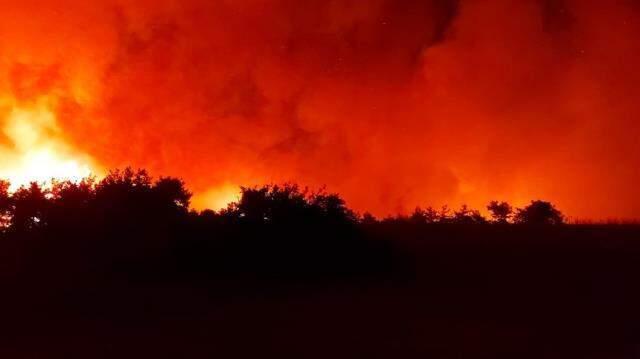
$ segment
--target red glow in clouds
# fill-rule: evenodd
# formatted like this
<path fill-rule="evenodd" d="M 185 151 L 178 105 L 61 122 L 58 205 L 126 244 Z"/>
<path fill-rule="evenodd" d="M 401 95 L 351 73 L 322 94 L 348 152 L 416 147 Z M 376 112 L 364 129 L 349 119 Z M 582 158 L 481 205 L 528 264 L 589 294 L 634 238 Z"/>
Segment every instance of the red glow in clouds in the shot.
<path fill-rule="evenodd" d="M 412 210 L 416 205 L 462 204 L 481 208 L 491 199 L 508 200 L 518 205 L 530 199 L 550 199 L 572 217 L 608 218 L 638 218 L 640 214 L 640 108 L 638 104 L 640 77 L 640 7 L 635 1 L 533 0 L 369 0 L 245 0 L 0 1 L 0 131 L 0 175 L 20 183 L 53 175 L 75 178 L 105 169 L 130 165 L 148 168 L 151 173 L 181 176 L 195 193 L 197 207 L 215 206 L 234 197 L 233 186 L 289 181 L 342 193 L 351 207 L 381 215 Z"/>

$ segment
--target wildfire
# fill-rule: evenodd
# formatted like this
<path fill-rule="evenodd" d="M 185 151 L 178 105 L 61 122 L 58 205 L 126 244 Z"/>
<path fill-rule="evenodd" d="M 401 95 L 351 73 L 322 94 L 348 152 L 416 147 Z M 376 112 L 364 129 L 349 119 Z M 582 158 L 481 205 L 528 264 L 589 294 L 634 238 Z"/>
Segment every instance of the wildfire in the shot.
<path fill-rule="evenodd" d="M 417 206 L 485 207 L 490 200 L 504 200 L 516 205 L 535 199 L 549 199 L 573 216 L 597 219 L 613 217 L 636 219 L 640 216 L 640 120 L 637 90 L 640 79 L 640 13 L 635 1 L 396 1 L 392 0 L 352 1 L 171 1 L 125 0 L 65 1 L 3 1 L 0 30 L 0 177 L 13 181 L 13 187 L 56 177 L 77 179 L 93 172 L 130 166 L 182 178 L 194 192 L 194 208 L 221 208 L 238 197 L 237 184 L 253 185 L 291 181 L 339 193 L 354 210 L 381 216 L 409 213 Z"/>
<path fill-rule="evenodd" d="M 86 155 L 77 153 L 65 140 L 63 135 L 56 122 L 56 117 L 49 104 L 45 99 L 35 104 L 23 108 L 13 103 L 9 104 L 3 120 L 2 134 L 4 135 L 0 145 L 0 178 L 10 181 L 12 191 L 31 182 L 48 183 L 53 179 L 77 181 L 90 175 L 95 172 L 95 168 L 90 157 Z"/>

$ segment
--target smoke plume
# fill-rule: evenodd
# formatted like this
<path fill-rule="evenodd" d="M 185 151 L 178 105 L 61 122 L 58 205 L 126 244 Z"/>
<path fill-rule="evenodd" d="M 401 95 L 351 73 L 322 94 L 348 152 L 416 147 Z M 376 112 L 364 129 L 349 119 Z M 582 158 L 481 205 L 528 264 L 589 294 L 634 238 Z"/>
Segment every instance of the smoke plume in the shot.
<path fill-rule="evenodd" d="M 467 204 L 480 208 L 492 199 L 508 200 L 518 205 L 529 199 L 549 199 L 571 216 L 596 218 L 640 216 L 640 126 L 639 117 L 640 7 L 635 0 L 597 1 L 569 0 L 307 0 L 189 0 L 1 1 L 0 26 L 0 89 L 3 121 L 10 121 L 7 112 L 49 104 L 57 122 L 53 136 L 102 169 L 130 165 L 148 168 L 152 173 L 180 175 L 198 195 L 199 206 L 207 206 L 206 195 L 234 185 L 292 181 L 341 193 L 352 207 L 381 215 L 411 211 L 416 205 Z M 1 153 L 12 150 L 16 139 L 6 138 Z"/>

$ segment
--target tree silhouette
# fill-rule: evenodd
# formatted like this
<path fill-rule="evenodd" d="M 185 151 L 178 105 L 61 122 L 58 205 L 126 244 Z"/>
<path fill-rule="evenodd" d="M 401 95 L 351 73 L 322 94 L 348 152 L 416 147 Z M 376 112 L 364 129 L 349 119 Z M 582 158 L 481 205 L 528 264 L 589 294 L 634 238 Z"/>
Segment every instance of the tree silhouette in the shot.
<path fill-rule="evenodd" d="M 67 181 L 53 181 L 50 191 L 50 199 L 58 206 L 63 207 L 66 209 L 79 209 L 84 208 L 93 200 L 95 192 L 94 190 L 95 182 L 95 178 L 86 178 L 79 182 Z"/>
<path fill-rule="evenodd" d="M 12 204 L 12 200 L 11 196 L 9 192 L 10 184 L 8 181 L 0 180 L 0 228 L 7 228 L 11 223 Z"/>
<path fill-rule="evenodd" d="M 427 220 L 425 212 L 421 207 L 416 207 L 414 211 L 410 216 L 409 219 L 412 223 L 419 224 L 427 223 Z"/>
<path fill-rule="evenodd" d="M 451 223 L 452 221 L 451 210 L 447 205 L 443 205 L 437 213 L 438 223 Z"/>
<path fill-rule="evenodd" d="M 457 224 L 483 224 L 487 222 L 485 218 L 482 216 L 478 210 L 469 209 L 467 205 L 462 205 L 459 211 L 454 211 L 453 217 L 451 218 L 451 222 Z"/>
<path fill-rule="evenodd" d="M 159 202 L 158 204 L 162 206 L 163 205 L 173 209 L 187 211 L 189 207 L 192 193 L 187 190 L 183 181 L 176 178 L 166 177 L 162 177 L 154 183 L 152 190 L 155 199 Z"/>
<path fill-rule="evenodd" d="M 531 202 L 529 205 L 522 209 L 518 209 L 514 217 L 514 222 L 520 224 L 543 225 L 558 225 L 564 223 L 564 216 L 552 203 L 545 201 L 537 200 Z"/>
<path fill-rule="evenodd" d="M 360 223 L 364 225 L 373 225 L 378 223 L 378 219 L 372 214 L 369 212 L 365 212 L 361 217 L 359 220 Z"/>
<path fill-rule="evenodd" d="M 430 224 L 438 222 L 439 216 L 437 211 L 431 207 L 427 207 L 426 209 L 422 209 L 421 207 L 417 207 L 409 218 L 410 221 L 414 223 L 430 223 Z"/>
<path fill-rule="evenodd" d="M 496 223 L 505 224 L 509 221 L 513 213 L 513 208 L 509 203 L 505 202 L 492 201 L 488 204 L 487 208 L 490 212 L 494 222 Z"/>
<path fill-rule="evenodd" d="M 74 231 L 81 227 L 90 226 L 89 219 L 92 209 L 91 207 L 95 199 L 95 178 L 86 178 L 79 182 L 67 181 L 53 181 L 49 190 L 47 198 L 49 203 L 49 221 L 48 225 L 54 227 L 59 230 L 67 230 Z"/>
<path fill-rule="evenodd" d="M 229 231 L 231 224 L 249 227 L 256 225 L 276 225 L 300 234 L 311 229 L 333 229 L 360 224 L 369 225 L 392 223 L 426 224 L 431 223 L 471 225 L 488 223 L 481 213 L 464 205 L 459 210 L 451 211 L 446 205 L 437 210 L 431 207 L 424 209 L 417 207 L 410 216 L 389 217 L 379 221 L 369 214 L 360 217 L 353 212 L 339 195 L 323 191 L 311 192 L 294 184 L 268 185 L 257 187 L 241 187 L 241 197 L 222 211 L 190 212 L 191 195 L 182 180 L 170 177 L 161 177 L 156 181 L 144 170 L 125 169 L 112 171 L 100 181 L 90 177 L 79 182 L 53 180 L 49 189 L 34 182 L 10 194 L 10 183 L 0 180 L 0 228 L 21 231 L 46 228 L 69 229 L 92 226 L 97 233 L 119 233 L 152 231 L 163 236 L 172 228 L 184 227 L 193 223 L 217 231 Z M 564 222 L 564 215 L 550 203 L 543 201 L 534 201 L 529 205 L 516 211 L 506 202 L 491 201 L 486 208 L 491 212 L 492 223 L 544 224 L 560 224 Z"/>
<path fill-rule="evenodd" d="M 44 227 L 47 223 L 47 216 L 49 207 L 49 203 L 47 197 L 47 191 L 43 189 L 38 183 L 33 182 L 27 187 L 20 187 L 11 197 L 13 207 L 12 222 L 12 228 L 18 231 L 32 230 L 37 228 Z"/>
<path fill-rule="evenodd" d="M 256 224 L 262 224 L 272 219 L 272 214 L 270 213 L 272 209 L 269 203 L 271 200 L 269 192 L 272 190 L 269 186 L 264 186 L 260 188 L 255 188 L 241 187 L 241 195 L 239 200 L 231 205 L 229 209 L 229 214 L 234 214 L 245 223 Z"/>
<path fill-rule="evenodd" d="M 323 190 L 309 196 L 308 201 L 309 205 L 319 211 L 319 215 L 333 224 L 343 224 L 356 222 L 357 217 L 353 211 L 346 206 L 346 202 L 337 194 L 327 193 Z"/>
<path fill-rule="evenodd" d="M 322 192 L 310 193 L 306 188 L 302 190 L 295 184 L 286 184 L 282 185 L 271 185 L 259 187 L 241 187 L 241 195 L 239 200 L 231 204 L 229 208 L 221 213 L 225 216 L 234 217 L 242 223 L 253 224 L 281 224 L 298 225 L 304 223 L 330 223 L 336 225 L 357 222 L 357 216 L 346 205 L 344 201 L 339 195 Z"/>

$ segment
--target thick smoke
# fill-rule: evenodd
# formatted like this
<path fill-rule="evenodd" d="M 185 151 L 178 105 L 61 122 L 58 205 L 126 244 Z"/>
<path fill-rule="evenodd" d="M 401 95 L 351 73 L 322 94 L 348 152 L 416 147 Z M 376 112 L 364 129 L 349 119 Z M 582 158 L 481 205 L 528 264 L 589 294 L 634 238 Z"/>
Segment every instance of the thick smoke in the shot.
<path fill-rule="evenodd" d="M 383 215 L 411 210 L 415 205 L 468 204 L 479 207 L 491 199 L 506 199 L 518 204 L 537 197 L 551 200 L 573 217 L 637 217 L 640 213 L 640 191 L 635 187 L 640 179 L 640 132 L 638 98 L 640 79 L 640 8 L 635 1 L 530 0 L 449 1 L 445 0 L 244 0 L 26 1 L 3 1 L 0 25 L 0 90 L 20 102 L 33 102 L 44 96 L 54 99 L 58 124 L 68 143 L 106 168 L 131 165 L 149 168 L 153 173 L 181 175 L 197 193 L 229 185 L 292 181 L 341 193 L 353 207 Z"/>

